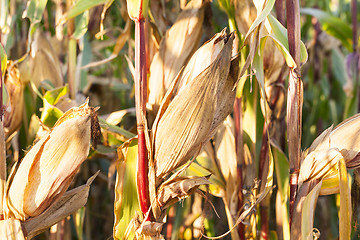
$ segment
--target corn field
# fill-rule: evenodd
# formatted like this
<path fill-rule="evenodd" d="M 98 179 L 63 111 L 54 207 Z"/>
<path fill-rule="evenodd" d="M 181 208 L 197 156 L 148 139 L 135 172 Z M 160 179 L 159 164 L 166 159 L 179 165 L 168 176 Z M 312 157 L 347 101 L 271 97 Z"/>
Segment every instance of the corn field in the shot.
<path fill-rule="evenodd" d="M 265 240 L 360 239 L 360 47 L 359 40 L 360 4 L 353 0 L 59 0 L 0 0 L 0 239 L 18 240 L 33 239 L 43 240 L 202 239 Z"/>

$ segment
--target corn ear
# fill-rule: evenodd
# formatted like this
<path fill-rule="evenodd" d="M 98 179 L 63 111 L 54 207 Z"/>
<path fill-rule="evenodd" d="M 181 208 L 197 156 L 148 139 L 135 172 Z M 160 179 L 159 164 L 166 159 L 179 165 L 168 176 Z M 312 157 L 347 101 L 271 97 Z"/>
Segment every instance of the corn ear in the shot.
<path fill-rule="evenodd" d="M 203 0 L 193 0 L 187 4 L 186 8 L 180 13 L 175 23 L 166 33 L 160 44 L 159 50 L 154 56 L 150 66 L 148 108 L 156 113 L 164 96 L 180 70 L 198 46 L 201 37 L 202 29 L 202 24 L 204 16 Z"/>
<path fill-rule="evenodd" d="M 299 188 L 303 183 L 303 182 L 317 179 L 320 180 L 324 177 L 330 173 L 333 168 L 338 162 L 339 160 L 343 158 L 341 154 L 337 149 L 331 148 L 331 149 L 319 151 L 314 151 L 310 153 L 304 160 L 301 166 L 299 176 L 298 182 Z"/>
<path fill-rule="evenodd" d="M 60 198 L 67 189 L 73 177 L 78 170 L 82 162 L 86 159 L 90 149 L 91 127 L 91 117 L 95 114 L 95 110 L 88 106 L 88 101 L 79 107 L 73 108 L 68 111 L 57 121 L 52 130 L 36 143 L 23 159 L 13 170 L 8 181 L 7 192 L 7 198 L 8 216 L 13 216 L 18 219 L 22 220 L 39 215 L 55 201 Z"/>
<path fill-rule="evenodd" d="M 8 219 L 4 220 L 0 220 L 0 238 L 5 240 L 25 240 L 24 234 L 22 230 L 21 223 L 19 220 L 15 219 Z"/>
<path fill-rule="evenodd" d="M 226 30 L 227 29 L 223 29 L 220 33 L 215 34 L 212 38 L 203 44 L 191 57 L 185 68 L 182 73 L 180 80 L 179 80 L 177 92 L 181 91 L 183 87 L 184 87 L 203 71 L 210 66 L 211 63 L 213 63 L 223 48 L 225 43 L 226 42 L 221 40 L 227 37 Z"/>
<path fill-rule="evenodd" d="M 4 114 L 4 126 L 5 136 L 7 140 L 13 133 L 19 129 L 22 121 L 22 115 L 24 110 L 23 89 L 23 85 L 20 79 L 20 75 L 19 71 L 15 65 L 10 63 L 8 66 L 7 71 L 5 77 L 5 84 L 7 91 L 9 95 L 9 106 L 5 109 Z"/>
<path fill-rule="evenodd" d="M 231 52 L 234 35 L 230 34 L 228 37 L 220 39 L 225 43 L 223 48 L 213 63 L 190 82 L 176 95 L 165 111 L 163 115 L 158 114 L 157 118 L 153 127 L 154 136 L 154 157 L 156 165 L 156 176 L 161 177 L 178 167 L 182 165 L 199 151 L 202 145 L 213 135 L 216 128 L 226 117 L 231 111 L 230 106 L 232 107 L 236 93 L 232 90 L 235 83 L 233 78 L 229 76 L 231 60 Z"/>

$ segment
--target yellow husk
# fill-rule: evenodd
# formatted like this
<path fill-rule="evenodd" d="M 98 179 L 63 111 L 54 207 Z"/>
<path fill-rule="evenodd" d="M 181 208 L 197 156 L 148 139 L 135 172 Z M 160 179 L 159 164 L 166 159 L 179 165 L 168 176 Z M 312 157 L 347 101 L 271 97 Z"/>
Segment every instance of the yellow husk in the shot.
<path fill-rule="evenodd" d="M 25 220 L 29 217 L 33 217 L 40 214 L 66 191 L 73 177 L 78 170 L 81 164 L 87 157 L 90 147 L 91 125 L 91 119 L 94 109 L 88 106 L 88 102 L 77 108 L 73 108 L 66 112 L 56 123 L 53 129 L 33 146 L 23 159 L 13 170 L 8 181 L 7 188 L 7 217 L 13 216 L 18 219 Z"/>

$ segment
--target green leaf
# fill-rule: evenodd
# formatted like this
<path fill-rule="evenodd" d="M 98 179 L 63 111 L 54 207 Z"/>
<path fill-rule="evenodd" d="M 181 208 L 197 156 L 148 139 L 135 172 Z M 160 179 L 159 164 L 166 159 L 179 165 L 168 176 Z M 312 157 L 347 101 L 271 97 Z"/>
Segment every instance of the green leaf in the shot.
<path fill-rule="evenodd" d="M 343 21 L 341 19 L 321 10 L 317 9 L 309 8 L 303 8 L 299 11 L 303 14 L 307 14 L 312 16 L 318 19 L 321 25 L 323 30 L 330 35 L 340 40 L 345 47 L 350 51 L 352 50 L 352 31 L 350 27 L 350 24 Z"/>
<path fill-rule="evenodd" d="M 29 18 L 30 22 L 33 24 L 35 24 L 41 21 L 47 2 L 47 0 L 29 0 L 27 3 L 27 7 L 23 14 L 23 18 Z"/>
<path fill-rule="evenodd" d="M 270 13 L 275 3 L 275 0 L 270 0 L 266 3 L 265 7 L 258 16 L 250 27 L 245 37 L 246 40 L 249 36 L 255 29 L 259 24 L 263 22 Z"/>
<path fill-rule="evenodd" d="M 45 125 L 49 127 L 53 127 L 56 122 L 63 114 L 63 112 L 59 109 L 51 104 L 44 98 L 43 101 L 44 104 L 41 116 L 41 120 Z"/>
<path fill-rule="evenodd" d="M 0 52 L 1 62 L 1 66 L 2 78 L 4 79 L 5 74 L 7 67 L 7 55 L 4 48 L 2 44 L 0 44 Z"/>
<path fill-rule="evenodd" d="M 311 239 L 312 239 L 313 228 L 314 218 L 315 209 L 320 190 L 321 189 L 322 181 L 320 181 L 306 196 L 305 201 L 304 199 L 303 207 L 301 211 L 301 230 L 302 240 Z"/>
<path fill-rule="evenodd" d="M 109 123 L 105 120 L 101 118 L 99 118 L 99 122 L 101 127 L 108 130 L 122 135 L 126 138 L 129 139 L 135 136 L 136 135 L 124 129 L 117 126 L 113 125 Z"/>
<path fill-rule="evenodd" d="M 122 156 L 124 159 L 118 162 L 116 178 L 115 194 L 114 211 L 115 216 L 114 233 L 114 239 L 133 239 L 133 236 L 125 237 L 126 230 L 135 214 L 135 212 L 140 210 L 139 206 L 136 183 L 137 155 L 137 139 L 133 139 L 132 141 L 125 143 L 121 148 L 120 146 L 119 152 L 125 153 Z"/>
<path fill-rule="evenodd" d="M 4 78 L 7 67 L 7 55 L 4 48 L 3 47 L 3 46 L 0 42 L 0 51 L 1 63 L 2 81 L 2 86 L 5 86 L 4 81 Z M 9 97 L 8 93 L 5 87 L 2 88 L 3 94 L 2 104 L 5 105 L 8 103 L 9 99 Z"/>
<path fill-rule="evenodd" d="M 9 0 L 1 0 L 0 3 L 0 28 L 3 32 L 9 29 L 9 26 L 7 21 L 9 12 Z"/>
<path fill-rule="evenodd" d="M 286 201 L 288 197 L 289 179 L 289 163 L 287 158 L 285 154 L 275 142 L 271 142 L 271 144 L 273 152 L 274 157 L 275 169 L 277 180 L 278 187 L 281 194 L 282 201 Z"/>
<path fill-rule="evenodd" d="M 75 3 L 75 4 L 62 18 L 58 24 L 62 24 L 66 21 L 77 16 L 81 14 L 85 11 L 90 9 L 94 7 L 105 3 L 112 0 L 80 0 Z"/>
<path fill-rule="evenodd" d="M 275 18 L 270 14 L 269 13 L 268 18 L 271 27 L 272 33 L 270 36 L 274 41 L 277 46 L 282 53 L 288 66 L 291 68 L 295 68 L 296 66 L 295 62 L 292 57 L 289 51 L 288 41 L 287 34 L 287 29 Z M 308 57 L 307 51 L 305 46 L 303 42 L 301 42 L 301 46 L 300 47 L 301 51 L 300 56 L 301 63 L 303 64 L 307 61 Z"/>
<path fill-rule="evenodd" d="M 72 38 L 79 40 L 77 39 L 79 39 L 87 32 L 89 20 L 89 12 L 90 11 L 86 10 L 75 18 L 75 30 L 72 36 Z"/>
<path fill-rule="evenodd" d="M 43 97 L 49 104 L 54 105 L 58 102 L 61 97 L 65 96 L 68 92 L 68 87 L 66 86 L 58 88 L 57 88 L 53 90 L 47 91 Z"/>

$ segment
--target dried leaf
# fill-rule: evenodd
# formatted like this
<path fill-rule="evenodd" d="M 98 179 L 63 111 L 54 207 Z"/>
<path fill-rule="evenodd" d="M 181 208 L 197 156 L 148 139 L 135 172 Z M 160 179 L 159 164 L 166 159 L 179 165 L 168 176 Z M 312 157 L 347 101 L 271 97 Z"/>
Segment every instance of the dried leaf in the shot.
<path fill-rule="evenodd" d="M 29 238 L 31 238 L 41 233 L 54 224 L 73 213 L 86 204 L 91 184 L 99 172 L 98 172 L 89 178 L 86 184 L 66 192 L 60 199 L 48 207 L 48 209 L 38 216 L 31 218 L 24 222 L 23 226 L 27 233 Z"/>
<path fill-rule="evenodd" d="M 167 182 L 160 186 L 157 199 L 162 209 L 163 210 L 180 200 L 187 197 L 195 190 L 201 185 L 211 184 L 207 177 L 178 177 L 169 182 Z"/>

